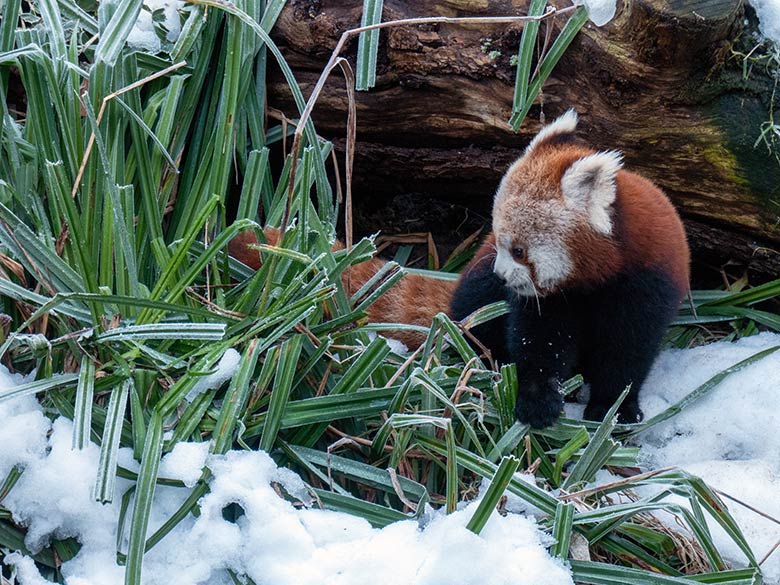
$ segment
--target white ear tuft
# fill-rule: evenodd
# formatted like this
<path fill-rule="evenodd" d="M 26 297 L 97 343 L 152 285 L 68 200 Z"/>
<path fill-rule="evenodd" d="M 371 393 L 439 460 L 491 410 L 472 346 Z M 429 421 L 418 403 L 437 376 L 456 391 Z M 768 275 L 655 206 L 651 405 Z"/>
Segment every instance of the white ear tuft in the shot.
<path fill-rule="evenodd" d="M 565 173 L 561 181 L 561 189 L 568 206 L 572 208 L 578 208 L 588 213 L 589 222 L 596 231 L 605 234 L 610 234 L 612 230 L 612 223 L 609 212 L 610 207 L 616 198 L 616 186 L 615 181 L 617 173 L 622 167 L 622 154 L 613 151 L 595 153 L 574 162 Z"/>
<path fill-rule="evenodd" d="M 575 131 L 578 121 L 578 117 L 575 109 L 569 109 L 562 115 L 548 125 L 544 126 L 541 130 L 526 148 L 525 154 L 529 153 L 538 145 L 543 141 L 554 135 L 571 133 Z"/>

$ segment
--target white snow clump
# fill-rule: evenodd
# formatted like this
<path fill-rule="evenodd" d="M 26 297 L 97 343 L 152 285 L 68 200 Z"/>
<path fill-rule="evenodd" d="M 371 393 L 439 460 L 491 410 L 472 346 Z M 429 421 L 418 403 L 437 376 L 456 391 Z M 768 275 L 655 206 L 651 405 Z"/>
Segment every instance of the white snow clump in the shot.
<path fill-rule="evenodd" d="M 766 37 L 775 43 L 780 44 L 780 0 L 749 0 L 757 15 L 759 20 L 759 31 Z"/>
<path fill-rule="evenodd" d="M 617 0 L 574 0 L 574 5 L 584 5 L 587 9 L 589 20 L 596 26 L 600 27 L 606 24 L 614 18 L 616 11 L 616 6 Z"/>
<path fill-rule="evenodd" d="M 161 41 L 154 29 L 153 12 L 162 9 L 164 16 L 163 26 L 167 29 L 166 40 L 174 43 L 179 37 L 181 30 L 181 24 L 178 11 L 185 5 L 184 0 L 145 0 L 136 22 L 127 39 L 128 45 L 135 49 L 150 53 L 157 53 L 162 49 Z"/>

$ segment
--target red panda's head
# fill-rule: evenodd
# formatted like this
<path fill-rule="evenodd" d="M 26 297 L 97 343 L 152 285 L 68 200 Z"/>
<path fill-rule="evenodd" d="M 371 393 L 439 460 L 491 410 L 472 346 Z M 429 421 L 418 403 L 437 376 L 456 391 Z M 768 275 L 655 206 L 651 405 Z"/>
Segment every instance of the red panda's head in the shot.
<path fill-rule="evenodd" d="M 616 198 L 616 176 L 622 165 L 620 154 L 615 152 L 596 152 L 577 143 L 574 134 L 578 117 L 572 109 L 541 130 L 528 147 L 523 156 L 510 167 L 501 182 L 494 201 L 493 224 L 497 253 L 494 270 L 520 296 L 542 296 L 570 286 L 594 284 L 615 273 L 620 265 L 619 249 L 614 238 L 614 205 Z"/>

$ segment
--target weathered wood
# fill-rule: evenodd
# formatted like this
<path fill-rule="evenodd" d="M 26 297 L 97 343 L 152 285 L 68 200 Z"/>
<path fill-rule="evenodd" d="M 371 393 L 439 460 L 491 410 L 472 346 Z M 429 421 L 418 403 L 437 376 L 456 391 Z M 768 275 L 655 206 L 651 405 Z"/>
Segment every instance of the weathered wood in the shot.
<path fill-rule="evenodd" d="M 543 119 L 549 120 L 573 106 L 581 115 L 580 131 L 598 148 L 620 150 L 625 154 L 626 166 L 654 180 L 668 193 L 689 222 L 694 250 L 711 251 L 718 241 L 725 254 L 767 273 L 778 270 L 777 254 L 765 249 L 780 248 L 780 165 L 764 147 L 754 148 L 772 96 L 768 78 L 757 70 L 746 81 L 731 48 L 744 29 L 745 9 L 741 0 L 623 0 L 613 21 L 600 29 L 587 24 L 544 87 L 543 95 L 517 135 L 509 128 L 515 69 L 509 62 L 517 50 L 521 25 L 487 27 L 447 25 L 390 29 L 381 33 L 376 89 L 358 94 L 358 140 L 355 170 L 356 205 L 360 206 L 361 194 L 389 196 L 405 192 L 422 193 L 444 198 L 486 214 L 500 176 L 540 127 Z M 360 22 L 360 3 L 353 0 L 292 0 L 285 9 L 274 32 L 305 92 L 311 89 L 340 34 Z M 384 20 L 427 15 L 494 15 L 526 13 L 527 0 L 420 0 L 412 1 L 385 0 Z M 342 151 L 346 108 L 343 79 L 331 79 L 313 115 L 319 132 L 333 138 Z M 295 111 L 282 79 L 271 82 L 269 102 L 292 116 Z M 702 226 L 718 228 L 704 237 Z M 355 43 L 345 53 L 354 60 Z M 555 0 L 560 7 L 568 5 L 568 0 Z"/>

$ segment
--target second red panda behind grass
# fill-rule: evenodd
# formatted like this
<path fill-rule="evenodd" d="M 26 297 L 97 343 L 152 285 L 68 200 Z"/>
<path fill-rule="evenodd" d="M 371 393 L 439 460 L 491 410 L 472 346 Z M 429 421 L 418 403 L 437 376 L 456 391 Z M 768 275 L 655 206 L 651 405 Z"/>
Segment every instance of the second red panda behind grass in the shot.
<path fill-rule="evenodd" d="M 503 177 L 493 204 L 493 230 L 456 283 L 408 274 L 368 311 L 371 321 L 409 323 L 427 326 L 435 314 L 442 311 L 459 320 L 488 303 L 504 300 L 510 304 L 510 314 L 475 328 L 472 332 L 500 363 L 515 362 L 521 389 L 515 407 L 517 419 L 539 429 L 555 422 L 562 409 L 561 382 L 580 372 L 591 389 L 585 417 L 600 421 L 623 390 L 631 388 L 619 411 L 622 422 L 637 422 L 642 417 L 637 394 L 659 350 L 662 338 L 689 288 L 689 252 L 682 223 L 667 197 L 650 181 L 622 169 L 621 156 L 615 152 L 597 152 L 580 143 L 575 134 L 577 115 L 571 110 L 543 129 Z M 384 262 L 375 258 L 352 269 L 350 293 L 354 292 L 379 269 Z M 249 241 L 233 240 L 231 254 L 250 266 L 259 267 L 259 253 L 246 247 Z M 410 346 L 419 343 L 421 335 L 388 333 Z M 265 233 L 273 241 L 273 231 Z"/>

